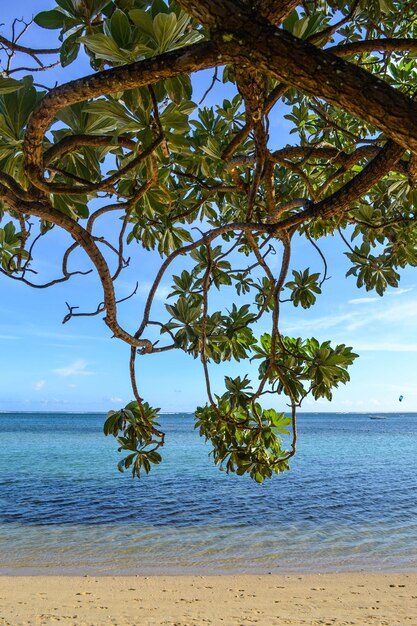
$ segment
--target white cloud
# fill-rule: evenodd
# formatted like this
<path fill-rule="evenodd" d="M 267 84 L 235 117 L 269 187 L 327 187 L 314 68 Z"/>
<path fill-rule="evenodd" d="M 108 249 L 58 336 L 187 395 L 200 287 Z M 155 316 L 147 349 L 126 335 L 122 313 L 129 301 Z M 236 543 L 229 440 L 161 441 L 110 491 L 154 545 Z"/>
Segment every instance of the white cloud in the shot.
<path fill-rule="evenodd" d="M 116 397 L 113 397 L 109 398 L 109 401 L 113 403 L 122 403 L 124 402 L 122 398 Z"/>
<path fill-rule="evenodd" d="M 155 293 L 155 300 L 166 301 L 168 296 L 172 292 L 172 287 L 170 286 L 159 285 Z M 140 284 L 138 288 L 138 293 L 146 298 L 147 297 L 152 286 L 152 282 L 145 282 Z"/>
<path fill-rule="evenodd" d="M 19 338 L 15 336 L 7 335 L 0 335 L 0 340 L 18 340 Z"/>
<path fill-rule="evenodd" d="M 373 351 L 396 352 L 417 352 L 417 343 L 401 343 L 381 342 L 371 343 L 365 342 L 363 343 L 359 342 L 355 342 L 355 348 L 359 351 Z"/>
<path fill-rule="evenodd" d="M 353 331 L 365 326 L 369 326 L 375 322 L 385 322 L 391 324 L 395 324 L 397 323 L 403 325 L 408 322 L 412 321 L 413 325 L 417 316 L 417 300 L 413 300 L 407 303 L 395 304 L 388 306 L 384 306 L 385 303 L 381 303 L 381 306 L 367 310 L 366 315 L 357 316 L 359 315 L 352 316 L 352 320 L 346 329 Z"/>
<path fill-rule="evenodd" d="M 289 320 L 283 323 L 283 328 L 285 332 L 307 332 L 311 330 L 325 329 L 337 326 L 342 324 L 344 325 L 351 320 L 355 319 L 357 314 L 352 313 L 348 314 L 337 314 L 308 320 L 302 319 L 293 321 Z"/>
<path fill-rule="evenodd" d="M 377 301 L 381 301 L 381 297 L 374 296 L 365 297 L 355 298 L 348 301 L 348 304 L 365 304 Z M 408 288 L 401 288 L 390 290 L 388 290 L 384 293 L 384 297 L 391 296 L 396 297 L 403 294 L 413 291 L 412 287 Z"/>
<path fill-rule="evenodd" d="M 390 322 L 403 322 L 408 319 L 411 319 L 414 323 L 417 316 L 417 300 L 413 300 L 409 302 L 402 304 L 396 304 L 379 313 L 375 315 L 374 319 L 379 319 L 384 320 Z"/>
<path fill-rule="evenodd" d="M 352 299 L 348 301 L 348 304 L 364 304 L 379 300 L 379 298 L 375 297 L 361 297 L 363 298 L 358 298 Z"/>
<path fill-rule="evenodd" d="M 99 334 L 95 335 L 89 335 L 77 334 L 61 332 L 54 332 L 41 329 L 35 327 L 31 325 L 26 325 L 22 332 L 22 335 L 30 335 L 31 338 L 35 337 L 37 338 L 64 341 L 108 341 L 108 336 Z"/>
<path fill-rule="evenodd" d="M 93 375 L 94 372 L 86 370 L 87 364 L 85 360 L 80 359 L 76 361 L 63 368 L 59 368 L 52 370 L 55 374 L 66 377 L 71 376 L 86 376 Z"/>
<path fill-rule="evenodd" d="M 360 303 L 366 305 L 367 301 L 370 305 L 368 308 L 364 306 L 351 311 L 348 313 L 338 313 L 311 319 L 289 320 L 283 323 L 283 330 L 290 333 L 295 331 L 300 333 L 332 328 L 337 327 L 341 327 L 345 331 L 355 331 L 366 326 L 375 325 L 375 323 L 386 323 L 403 327 L 406 324 L 412 323 L 414 327 L 417 316 L 417 300 L 415 299 L 408 302 L 388 304 L 378 297 L 378 307 L 373 303 L 371 298 L 361 298 L 348 302 L 356 304 Z M 408 351 L 415 352 L 414 347 L 407 347 L 405 344 L 403 349 L 394 349 L 397 351 Z"/>
<path fill-rule="evenodd" d="M 408 292 L 413 291 L 413 287 L 409 287 L 411 288 L 399 288 L 394 290 L 386 291 L 385 295 L 388 296 L 398 296 Z"/>
<path fill-rule="evenodd" d="M 169 285 L 159 285 L 154 296 L 155 300 L 166 301 L 168 296 L 172 292 L 172 287 Z M 152 281 L 143 281 L 138 284 L 137 290 L 137 294 L 143 298 L 147 298 L 150 290 L 153 285 Z M 132 294 L 135 288 L 135 284 L 126 281 L 124 282 L 120 281 L 118 284 L 118 288 L 122 290 L 127 295 Z"/>
<path fill-rule="evenodd" d="M 364 405 L 364 404 L 363 400 L 359 399 L 339 399 L 337 403 L 340 408 L 349 410 L 362 409 Z"/>
<path fill-rule="evenodd" d="M 384 403 L 379 400 L 375 398 L 372 398 L 370 401 L 370 403 L 371 405 L 379 408 L 379 407 L 383 406 Z"/>
<path fill-rule="evenodd" d="M 45 380 L 38 380 L 33 386 L 34 390 L 39 391 L 45 386 Z"/>

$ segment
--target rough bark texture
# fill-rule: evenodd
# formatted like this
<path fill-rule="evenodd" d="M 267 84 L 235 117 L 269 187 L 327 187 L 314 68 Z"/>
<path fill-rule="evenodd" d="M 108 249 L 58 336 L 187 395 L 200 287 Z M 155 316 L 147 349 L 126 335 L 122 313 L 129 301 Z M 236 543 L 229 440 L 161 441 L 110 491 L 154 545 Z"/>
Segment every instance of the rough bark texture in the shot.
<path fill-rule="evenodd" d="M 224 61 L 215 44 L 211 42 L 206 42 L 164 54 L 154 58 L 97 73 L 65 84 L 50 91 L 41 102 L 30 118 L 25 136 L 24 147 L 26 162 L 26 172 L 29 179 L 36 187 L 48 192 L 48 186 L 43 180 L 43 157 L 42 152 L 43 138 L 58 111 L 66 106 L 102 95 L 155 83 L 159 80 L 203 69 L 221 65 Z"/>
<path fill-rule="evenodd" d="M 403 94 L 359 67 L 353 65 L 334 55 L 273 26 L 240 2 L 233 0 L 202 0 L 197 3 L 192 0 L 180 0 L 179 5 L 210 27 L 213 40 L 217 42 L 223 56 L 236 62 L 251 65 L 261 72 L 309 94 L 313 94 L 336 106 L 348 111 L 378 128 L 405 148 L 417 153 L 417 104 Z"/>

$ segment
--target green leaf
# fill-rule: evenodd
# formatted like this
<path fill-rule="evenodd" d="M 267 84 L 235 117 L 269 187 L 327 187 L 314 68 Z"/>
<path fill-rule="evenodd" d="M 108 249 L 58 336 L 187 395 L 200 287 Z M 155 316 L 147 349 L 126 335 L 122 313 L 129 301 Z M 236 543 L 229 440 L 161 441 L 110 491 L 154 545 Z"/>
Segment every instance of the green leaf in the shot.
<path fill-rule="evenodd" d="M 129 12 L 129 16 L 133 23 L 137 26 L 140 33 L 145 35 L 148 42 L 153 42 L 156 46 L 157 42 L 156 37 L 154 31 L 153 20 L 151 15 L 147 12 L 143 10 L 138 9 L 134 9 Z"/>
<path fill-rule="evenodd" d="M 122 10 L 116 9 L 113 14 L 110 21 L 110 30 L 112 37 L 118 46 L 122 48 L 129 48 L 130 39 L 131 35 L 131 30 L 128 19 L 126 15 Z"/>
<path fill-rule="evenodd" d="M 7 93 L 0 95 L 0 123 L 3 127 L 3 123 L 8 129 L 8 134 L 16 140 L 21 140 L 23 137 L 23 132 L 31 113 L 42 95 L 41 93 L 37 93 L 33 85 L 32 77 L 28 76 L 22 79 L 20 90 L 15 90 L 11 93 Z"/>
<path fill-rule="evenodd" d="M 54 9 L 53 10 L 40 12 L 34 18 L 35 23 L 40 26 L 47 29 L 59 29 L 63 27 L 64 23 L 65 17 L 64 13 L 58 10 Z"/>
<path fill-rule="evenodd" d="M 70 15 L 74 15 L 74 4 L 73 0 L 55 0 L 58 5 L 65 11 Z"/>
<path fill-rule="evenodd" d="M 94 53 L 97 58 L 112 61 L 123 63 L 128 63 L 130 60 L 129 54 L 120 49 L 119 47 L 113 39 L 101 33 L 80 37 L 78 41 L 86 46 L 90 51 Z"/>
<path fill-rule="evenodd" d="M 83 30 L 84 29 L 80 29 L 65 39 L 61 47 L 60 56 L 60 61 L 63 68 L 71 64 L 77 57 L 80 47 L 78 39 Z"/>
<path fill-rule="evenodd" d="M 21 89 L 23 87 L 23 83 L 20 81 L 10 78 L 6 78 L 0 77 L 0 94 L 5 94 L 14 92 Z"/>
<path fill-rule="evenodd" d="M 177 19 L 175 13 L 160 13 L 153 19 L 153 28 L 156 40 L 158 43 L 158 48 L 159 52 L 163 52 L 169 49 L 169 46 L 175 36 L 175 30 L 177 23 Z"/>

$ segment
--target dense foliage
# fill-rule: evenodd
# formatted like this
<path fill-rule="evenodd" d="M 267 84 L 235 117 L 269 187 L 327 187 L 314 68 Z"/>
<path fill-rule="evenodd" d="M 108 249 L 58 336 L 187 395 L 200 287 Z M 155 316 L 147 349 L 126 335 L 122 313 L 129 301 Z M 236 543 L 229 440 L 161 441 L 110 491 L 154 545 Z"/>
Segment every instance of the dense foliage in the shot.
<path fill-rule="evenodd" d="M 118 468 L 132 470 L 134 476 L 160 462 L 164 436 L 157 424 L 157 410 L 144 401 L 135 379 L 136 356 L 178 349 L 201 361 L 206 380 L 208 403 L 196 409 L 196 427 L 213 445 L 215 462 L 238 474 L 248 473 L 258 482 L 287 468 L 296 448 L 296 410 L 306 396 L 332 399 L 332 389 L 349 380 L 347 369 L 357 356 L 349 347 L 309 337 L 287 337 L 279 331 L 283 307 L 313 307 L 327 277 L 327 264 L 319 245 L 323 236 L 341 237 L 357 284 L 382 295 L 388 286 L 397 287 L 400 268 L 417 264 L 416 192 L 417 108 L 415 101 L 417 33 L 413 2 L 402 0 L 261 0 L 56 0 L 55 8 L 37 13 L 31 28 L 17 21 L 0 36 L 0 268 L 3 275 L 34 286 L 37 243 L 59 227 L 71 235 L 74 243 L 63 252 L 61 273 L 51 285 L 94 268 L 103 288 L 103 301 L 88 315 L 102 313 L 113 334 L 131 347 L 130 368 L 134 400 L 123 409 L 109 412 L 104 431 L 115 436 L 125 455 Z M 161 263 L 137 329 L 121 328 L 117 316 L 116 280 L 127 264 L 126 245 L 132 257 L 138 246 L 160 255 Z M 210 366 L 229 360 L 255 359 L 259 366 L 259 380 L 225 377 L 225 392 L 217 396 L 210 387 Z M 91 75 L 51 88 L 39 78 L 49 68 L 77 63 L 82 56 L 90 61 Z M 193 101 L 193 73 L 212 68 L 211 96 L 218 94 L 218 105 L 212 108 Z M 312 272 L 308 258 L 302 267 L 293 267 L 291 249 L 299 238 L 308 240 L 312 254 L 322 256 L 322 272 Z M 271 148 L 270 117 L 284 116 L 292 125 L 294 144 Z M 154 319 L 153 302 L 159 283 L 169 275 L 172 286 L 164 319 Z M 57 48 L 35 48 L 30 45 L 30 32 L 39 27 L 49 30 Z M 69 269 L 72 255 L 79 248 L 86 253 L 91 268 Z M 226 306 L 217 311 L 209 297 L 214 290 L 224 291 Z M 101 220 L 115 217 L 111 236 L 102 237 Z M 259 336 L 256 322 L 269 320 L 270 331 Z M 83 313 L 70 306 L 65 321 Z M 174 260 L 184 268 L 174 275 L 171 269 Z M 156 327 L 160 333 L 159 341 L 149 340 Z M 268 407 L 281 404 L 281 413 Z"/>

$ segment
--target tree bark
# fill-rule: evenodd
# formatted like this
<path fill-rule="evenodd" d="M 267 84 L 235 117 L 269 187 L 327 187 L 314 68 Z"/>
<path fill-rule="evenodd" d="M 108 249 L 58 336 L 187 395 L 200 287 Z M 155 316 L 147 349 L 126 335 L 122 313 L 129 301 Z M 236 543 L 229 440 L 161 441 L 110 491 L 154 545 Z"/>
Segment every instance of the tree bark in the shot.
<path fill-rule="evenodd" d="M 217 44 L 225 60 L 249 64 L 261 72 L 300 90 L 324 99 L 331 104 L 353 114 L 382 131 L 405 148 L 417 154 L 417 104 L 405 95 L 366 71 L 332 54 L 275 27 L 258 14 L 250 10 L 247 5 L 238 0 L 179 0 L 179 5 L 210 28 L 212 38 Z"/>

